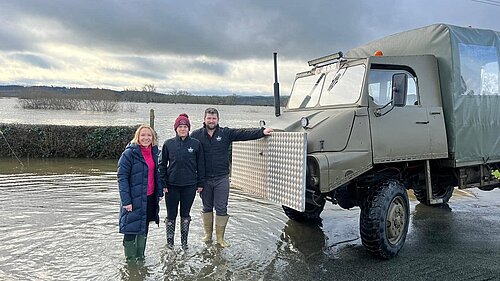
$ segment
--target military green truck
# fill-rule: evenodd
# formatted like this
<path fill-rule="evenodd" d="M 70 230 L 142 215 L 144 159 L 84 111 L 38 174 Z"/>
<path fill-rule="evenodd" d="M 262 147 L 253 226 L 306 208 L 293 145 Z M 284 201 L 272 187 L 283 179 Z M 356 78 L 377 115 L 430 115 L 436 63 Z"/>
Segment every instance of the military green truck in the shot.
<path fill-rule="evenodd" d="M 436 24 L 389 36 L 350 50 L 345 55 L 341 52 L 309 61 L 310 69 L 297 74 L 286 108 L 282 112 L 276 103 L 276 120 L 267 120 L 267 126 L 276 129 L 272 136 L 258 141 L 235 143 L 233 149 L 232 185 L 283 205 L 284 212 L 291 219 L 304 222 L 318 220 L 327 201 L 346 209 L 360 206 L 360 234 L 363 245 L 376 257 L 393 258 L 403 247 L 408 230 L 409 220 L 409 202 L 407 190 L 411 189 L 419 202 L 431 206 L 447 203 L 456 187 L 489 190 L 500 187 L 500 181 L 494 174 L 500 167 L 500 101 L 499 84 L 500 32 L 441 24 Z M 276 72 L 275 91 L 279 89 Z"/>

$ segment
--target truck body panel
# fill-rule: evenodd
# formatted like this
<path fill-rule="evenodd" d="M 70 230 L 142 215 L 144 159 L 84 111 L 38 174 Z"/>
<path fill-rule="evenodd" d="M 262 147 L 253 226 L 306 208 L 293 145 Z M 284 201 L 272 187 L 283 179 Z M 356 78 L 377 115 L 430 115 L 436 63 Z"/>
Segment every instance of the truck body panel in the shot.
<path fill-rule="evenodd" d="M 447 140 L 440 94 L 439 81 L 434 78 L 438 77 L 436 57 L 430 55 L 420 55 L 418 56 L 387 56 L 370 58 L 370 70 L 365 88 L 367 92 L 363 96 L 369 97 L 368 102 L 372 139 L 374 163 L 410 161 L 426 159 L 448 158 Z M 391 83 L 392 75 L 402 71 L 408 75 L 411 86 L 408 90 L 408 97 L 405 106 L 388 109 L 382 112 L 387 114 L 376 116 L 381 106 L 390 101 L 390 92 L 385 87 Z M 426 81 L 424 84 L 419 81 Z"/>
<path fill-rule="evenodd" d="M 457 167 L 495 162 L 500 161 L 500 138 L 498 133 L 500 129 L 499 61 L 500 55 L 500 33 L 496 31 L 461 27 L 443 24 L 437 24 L 392 35 L 353 49 L 347 53 L 347 57 L 354 58 L 372 56 L 378 49 L 386 56 L 422 55 L 429 54 L 434 55 L 437 59 L 443 106 L 444 111 L 450 160 L 449 165 Z"/>

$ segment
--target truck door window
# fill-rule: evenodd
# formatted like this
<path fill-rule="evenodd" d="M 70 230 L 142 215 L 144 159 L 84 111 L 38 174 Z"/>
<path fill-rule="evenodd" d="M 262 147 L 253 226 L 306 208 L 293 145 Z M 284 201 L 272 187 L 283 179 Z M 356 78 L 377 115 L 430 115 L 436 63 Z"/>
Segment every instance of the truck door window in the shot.
<path fill-rule="evenodd" d="M 368 93 L 371 98 L 377 105 L 384 106 L 392 100 L 392 75 L 399 73 L 406 73 L 408 76 L 408 87 L 407 92 L 406 105 L 419 105 L 419 101 L 417 92 L 416 79 L 412 74 L 406 71 L 401 70 L 379 69 L 371 69 L 369 74 L 368 81 Z"/>

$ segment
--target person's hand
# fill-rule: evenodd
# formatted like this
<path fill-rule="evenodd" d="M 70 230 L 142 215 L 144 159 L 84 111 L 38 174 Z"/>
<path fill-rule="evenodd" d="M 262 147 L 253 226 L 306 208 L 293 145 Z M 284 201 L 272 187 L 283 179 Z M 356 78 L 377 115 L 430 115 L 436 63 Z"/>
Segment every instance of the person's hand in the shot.
<path fill-rule="evenodd" d="M 271 134 L 273 131 L 273 129 L 271 128 L 266 128 L 263 130 L 263 134 L 267 136 L 271 135 Z"/>
<path fill-rule="evenodd" d="M 122 207 L 127 210 L 129 212 L 133 211 L 132 210 L 132 204 L 128 204 L 130 205 L 126 205 Z"/>
<path fill-rule="evenodd" d="M 199 193 L 203 191 L 203 187 L 197 187 L 197 192 Z"/>
<path fill-rule="evenodd" d="M 166 187 L 164 187 L 163 190 L 164 193 L 168 193 L 168 188 Z"/>

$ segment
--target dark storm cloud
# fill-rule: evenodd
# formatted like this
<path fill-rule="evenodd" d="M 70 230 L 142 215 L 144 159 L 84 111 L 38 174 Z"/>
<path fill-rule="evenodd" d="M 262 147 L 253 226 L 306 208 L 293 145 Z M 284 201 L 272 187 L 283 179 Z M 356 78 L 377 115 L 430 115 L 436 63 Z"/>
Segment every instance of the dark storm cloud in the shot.
<path fill-rule="evenodd" d="M 63 30 L 70 34 L 56 35 L 48 40 L 71 42 L 75 45 L 103 48 L 112 51 L 142 54 L 159 54 L 204 55 L 223 59 L 269 57 L 273 51 L 283 51 L 292 56 L 310 55 L 318 51 L 325 52 L 333 48 L 347 47 L 351 42 L 360 40 L 362 23 L 349 15 L 361 12 L 363 8 L 361 4 L 342 3 L 338 4 L 333 1 L 239 1 L 235 2 L 219 1 L 61 1 L 20 0 L 13 3 L 1 4 L 6 9 L 13 10 L 20 16 L 49 20 L 58 23 Z"/>
<path fill-rule="evenodd" d="M 442 1 L 394 1 L 390 0 L 372 1 L 303 1 L 299 0 L 279 1 L 274 0 L 208 1 L 167 1 L 159 0 L 127 1 L 115 0 L 111 1 L 41 0 L 18 0 L 0 4 L 0 8 L 8 18 L 12 10 L 17 17 L 22 16 L 48 20 L 58 23 L 68 34 L 52 37 L 47 40 L 71 42 L 75 45 L 99 48 L 114 52 L 142 54 L 155 54 L 204 55 L 223 59 L 266 58 L 271 57 L 273 51 L 278 51 L 291 58 L 308 58 L 321 54 L 347 49 L 388 34 L 439 22 L 499 29 L 499 25 L 496 21 L 497 8 L 466 0 Z M 7 35 L 0 30 L 0 38 Z"/>
<path fill-rule="evenodd" d="M 13 51 L 34 54 L 42 54 L 47 45 L 71 45 L 75 49 L 115 55 L 117 59 L 130 64 L 127 70 L 108 69 L 104 71 L 154 79 L 165 79 L 173 71 L 204 73 L 225 76 L 230 72 L 230 60 L 257 59 L 272 60 L 272 52 L 277 51 L 284 60 L 305 60 L 339 51 L 345 51 L 360 44 L 394 33 L 435 23 L 448 23 L 458 25 L 500 30 L 500 23 L 497 19 L 500 8 L 475 1 L 467 0 L 420 1 L 396 0 L 363 1 L 299 0 L 280 1 L 276 0 L 186 0 L 182 1 L 164 0 L 17 0 L 0 2 L 0 51 Z M 22 55 L 17 59 L 42 68 L 54 67 L 53 62 L 36 55 Z"/>

